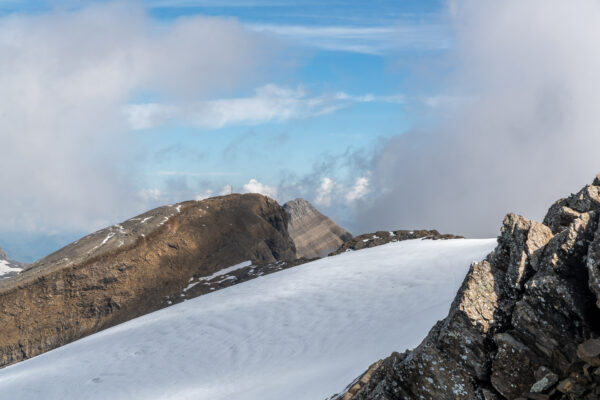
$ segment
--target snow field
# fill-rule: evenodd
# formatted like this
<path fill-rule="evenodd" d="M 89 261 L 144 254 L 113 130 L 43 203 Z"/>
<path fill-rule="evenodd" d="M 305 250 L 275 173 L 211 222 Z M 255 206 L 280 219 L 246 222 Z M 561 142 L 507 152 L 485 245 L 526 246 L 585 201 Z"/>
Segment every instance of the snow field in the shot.
<path fill-rule="evenodd" d="M 394 243 L 326 258 L 252 280 L 149 314 L 31 359 L 0 370 L 0 393 L 11 399 L 135 399 L 322 400 L 341 391 L 371 364 L 395 351 L 400 351 L 417 346 L 436 321 L 446 316 L 452 300 L 472 261 L 481 259 L 496 246 L 495 239 L 472 240 L 414 240 Z"/>

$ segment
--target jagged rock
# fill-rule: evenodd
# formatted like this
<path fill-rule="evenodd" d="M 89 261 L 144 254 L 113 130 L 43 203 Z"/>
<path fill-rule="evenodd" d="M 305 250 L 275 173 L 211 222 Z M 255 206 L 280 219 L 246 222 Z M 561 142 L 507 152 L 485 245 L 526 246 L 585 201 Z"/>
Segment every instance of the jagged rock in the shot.
<path fill-rule="evenodd" d="M 562 393 L 568 394 L 572 394 L 576 396 L 582 396 L 585 392 L 585 388 L 578 384 L 574 378 L 568 378 L 561 381 L 557 386 L 557 390 Z"/>
<path fill-rule="evenodd" d="M 299 198 L 284 204 L 284 208 L 289 215 L 288 231 L 295 244 L 297 257 L 302 258 L 311 259 L 321 257 L 336 249 L 343 243 L 348 240 L 352 239 L 352 235 L 348 232 L 336 224 L 329 218 L 323 215 L 306 200 Z"/>
<path fill-rule="evenodd" d="M 590 244 L 588 250 L 586 265 L 588 273 L 588 285 L 590 290 L 595 294 L 596 298 L 596 305 L 600 308 L 600 231 L 597 230 L 594 236 L 593 240 Z"/>
<path fill-rule="evenodd" d="M 550 396 L 545 394 L 537 393 L 531 393 L 531 392 L 525 394 L 526 398 L 530 400 L 549 400 L 550 398 Z"/>
<path fill-rule="evenodd" d="M 415 239 L 429 239 L 433 240 L 444 239 L 454 239 L 463 238 L 465 237 L 449 234 L 441 234 L 436 230 L 398 230 L 394 231 L 378 231 L 374 233 L 368 233 L 355 237 L 351 240 L 347 241 L 335 251 L 329 255 L 336 255 L 348 251 L 360 250 L 360 249 L 373 247 L 393 242 Z"/>
<path fill-rule="evenodd" d="M 513 337 L 508 333 L 498 333 L 494 338 L 497 348 L 497 352 L 492 364 L 491 384 L 505 398 L 513 398 L 529 390 L 531 386 L 531 382 L 535 382 L 535 378 L 533 373 L 539 366 L 539 359 L 533 350 Z"/>
<path fill-rule="evenodd" d="M 552 232 L 547 226 L 510 213 L 504 219 L 501 235 L 498 239 L 499 245 L 495 255 L 497 264 L 506 265 L 506 278 L 508 287 L 514 290 L 520 290 L 524 282 L 529 279 L 538 268 L 539 260 L 543 249 L 553 236 Z M 502 255 L 501 251 L 507 253 Z"/>
<path fill-rule="evenodd" d="M 552 373 L 548 373 L 531 386 L 530 392 L 537 393 L 545 392 L 552 387 L 557 383 L 559 378 L 556 374 Z M 537 380 L 537 375 L 536 378 Z"/>
<path fill-rule="evenodd" d="M 570 196 L 571 197 L 561 199 L 554 203 L 550 208 L 544 219 L 543 223 L 551 228 L 553 233 L 557 233 L 569 226 L 581 213 L 585 213 L 596 210 L 600 208 L 600 179 L 597 175 L 592 185 L 587 185 L 577 193 Z"/>
<path fill-rule="evenodd" d="M 18 275 L 0 282 L 0 366 L 4 366 L 39 354 L 101 330 L 166 306 L 173 299 L 189 297 L 201 294 L 200 285 L 192 286 L 200 277 L 210 277 L 224 269 L 249 260 L 254 265 L 275 264 L 273 268 L 281 268 L 277 261 L 291 261 L 296 258 L 294 246 L 287 232 L 288 214 L 273 200 L 257 194 L 235 195 L 192 201 L 159 208 L 85 237 L 38 261 Z"/>
<path fill-rule="evenodd" d="M 600 336 L 600 227 L 600 174 L 594 182 L 568 198 L 559 200 L 551 207 L 542 224 L 509 213 L 504 220 L 497 247 L 486 259 L 472 265 L 445 319 L 437 324 L 418 347 L 400 357 L 393 355 L 384 361 L 368 382 L 350 399 L 354 400 L 389 399 L 451 399 L 458 398 L 481 399 L 598 399 L 600 378 L 596 352 L 596 338 Z M 453 391 L 456 384 L 461 387 L 460 393 Z"/>
<path fill-rule="evenodd" d="M 600 339 L 590 339 L 578 345 L 577 351 L 577 355 L 579 358 L 592 366 L 596 367 L 600 366 Z"/>

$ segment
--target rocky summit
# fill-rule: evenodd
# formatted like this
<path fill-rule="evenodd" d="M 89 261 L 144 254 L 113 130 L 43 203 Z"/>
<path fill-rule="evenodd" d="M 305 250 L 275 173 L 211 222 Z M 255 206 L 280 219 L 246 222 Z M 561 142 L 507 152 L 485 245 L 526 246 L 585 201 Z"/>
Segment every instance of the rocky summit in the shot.
<path fill-rule="evenodd" d="M 327 217 L 322 214 L 306 200 L 299 198 L 284 204 L 284 208 L 289 215 L 289 220 L 288 231 L 294 242 L 298 258 L 312 259 L 324 256 L 330 252 L 338 248 L 346 241 L 352 239 L 352 235 Z"/>
<path fill-rule="evenodd" d="M 4 366 L 42 353 L 106 328 L 167 306 L 180 299 L 193 297 L 205 293 L 204 283 L 214 288 L 220 284 L 214 278 L 238 268 L 246 268 L 244 276 L 254 277 L 252 266 L 266 265 L 268 273 L 285 267 L 282 262 L 294 262 L 296 255 L 294 245 L 287 231 L 289 214 L 274 201 L 264 196 L 255 194 L 236 194 L 200 201 L 192 201 L 159 208 L 87 236 L 36 262 L 16 276 L 0 281 L 0 366 Z"/>
<path fill-rule="evenodd" d="M 504 219 L 496 249 L 482 261 L 473 263 L 451 306 L 448 316 L 436 324 L 417 348 L 392 355 L 376 364 L 349 386 L 348 391 L 336 397 L 346 400 L 439 399 L 470 399 L 489 400 L 512 399 L 600 399 L 600 176 L 593 183 L 567 198 L 561 199 L 551 207 L 542 224 L 514 214 L 508 214 Z"/>

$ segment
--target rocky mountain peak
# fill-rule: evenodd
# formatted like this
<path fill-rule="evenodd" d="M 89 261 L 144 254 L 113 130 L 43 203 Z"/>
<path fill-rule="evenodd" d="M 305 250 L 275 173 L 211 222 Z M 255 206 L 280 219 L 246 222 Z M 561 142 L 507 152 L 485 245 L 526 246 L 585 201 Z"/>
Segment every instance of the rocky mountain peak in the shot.
<path fill-rule="evenodd" d="M 344 229 L 340 227 L 329 218 L 322 214 L 311 204 L 307 201 L 301 198 L 297 198 L 284 204 L 284 208 L 289 216 L 288 231 L 295 244 L 296 252 L 298 258 L 305 258 L 309 259 L 324 256 L 337 249 L 346 241 L 352 239 L 352 235 Z"/>
<path fill-rule="evenodd" d="M 503 222 L 496 249 L 482 261 L 473 263 L 450 308 L 448 316 L 433 327 L 423 342 L 415 350 L 393 354 L 368 373 L 368 377 L 338 397 L 346 400 L 427 398 L 432 399 L 600 399 L 600 280 L 600 176 L 592 184 L 552 205 L 542 224 L 514 214 L 508 214 Z"/>

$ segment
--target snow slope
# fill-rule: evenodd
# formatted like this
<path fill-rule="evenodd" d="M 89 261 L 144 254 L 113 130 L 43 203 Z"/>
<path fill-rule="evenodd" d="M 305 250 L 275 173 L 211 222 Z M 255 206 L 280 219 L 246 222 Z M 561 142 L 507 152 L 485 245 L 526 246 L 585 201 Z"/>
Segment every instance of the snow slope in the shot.
<path fill-rule="evenodd" d="M 21 271 L 23 269 L 18 267 L 14 266 L 14 264 L 7 260 L 1 259 L 0 262 L 0 278 L 6 275 L 13 273 L 17 273 Z"/>
<path fill-rule="evenodd" d="M 481 259 L 495 247 L 495 239 L 434 241 L 416 240 L 394 243 L 319 260 L 249 281 L 176 305 L 117 326 L 34 358 L 0 370 L 0 393 L 10 399 L 137 399 L 322 400 L 340 391 L 372 363 L 392 352 L 416 346 L 436 321 L 443 318 L 472 261 Z"/>

